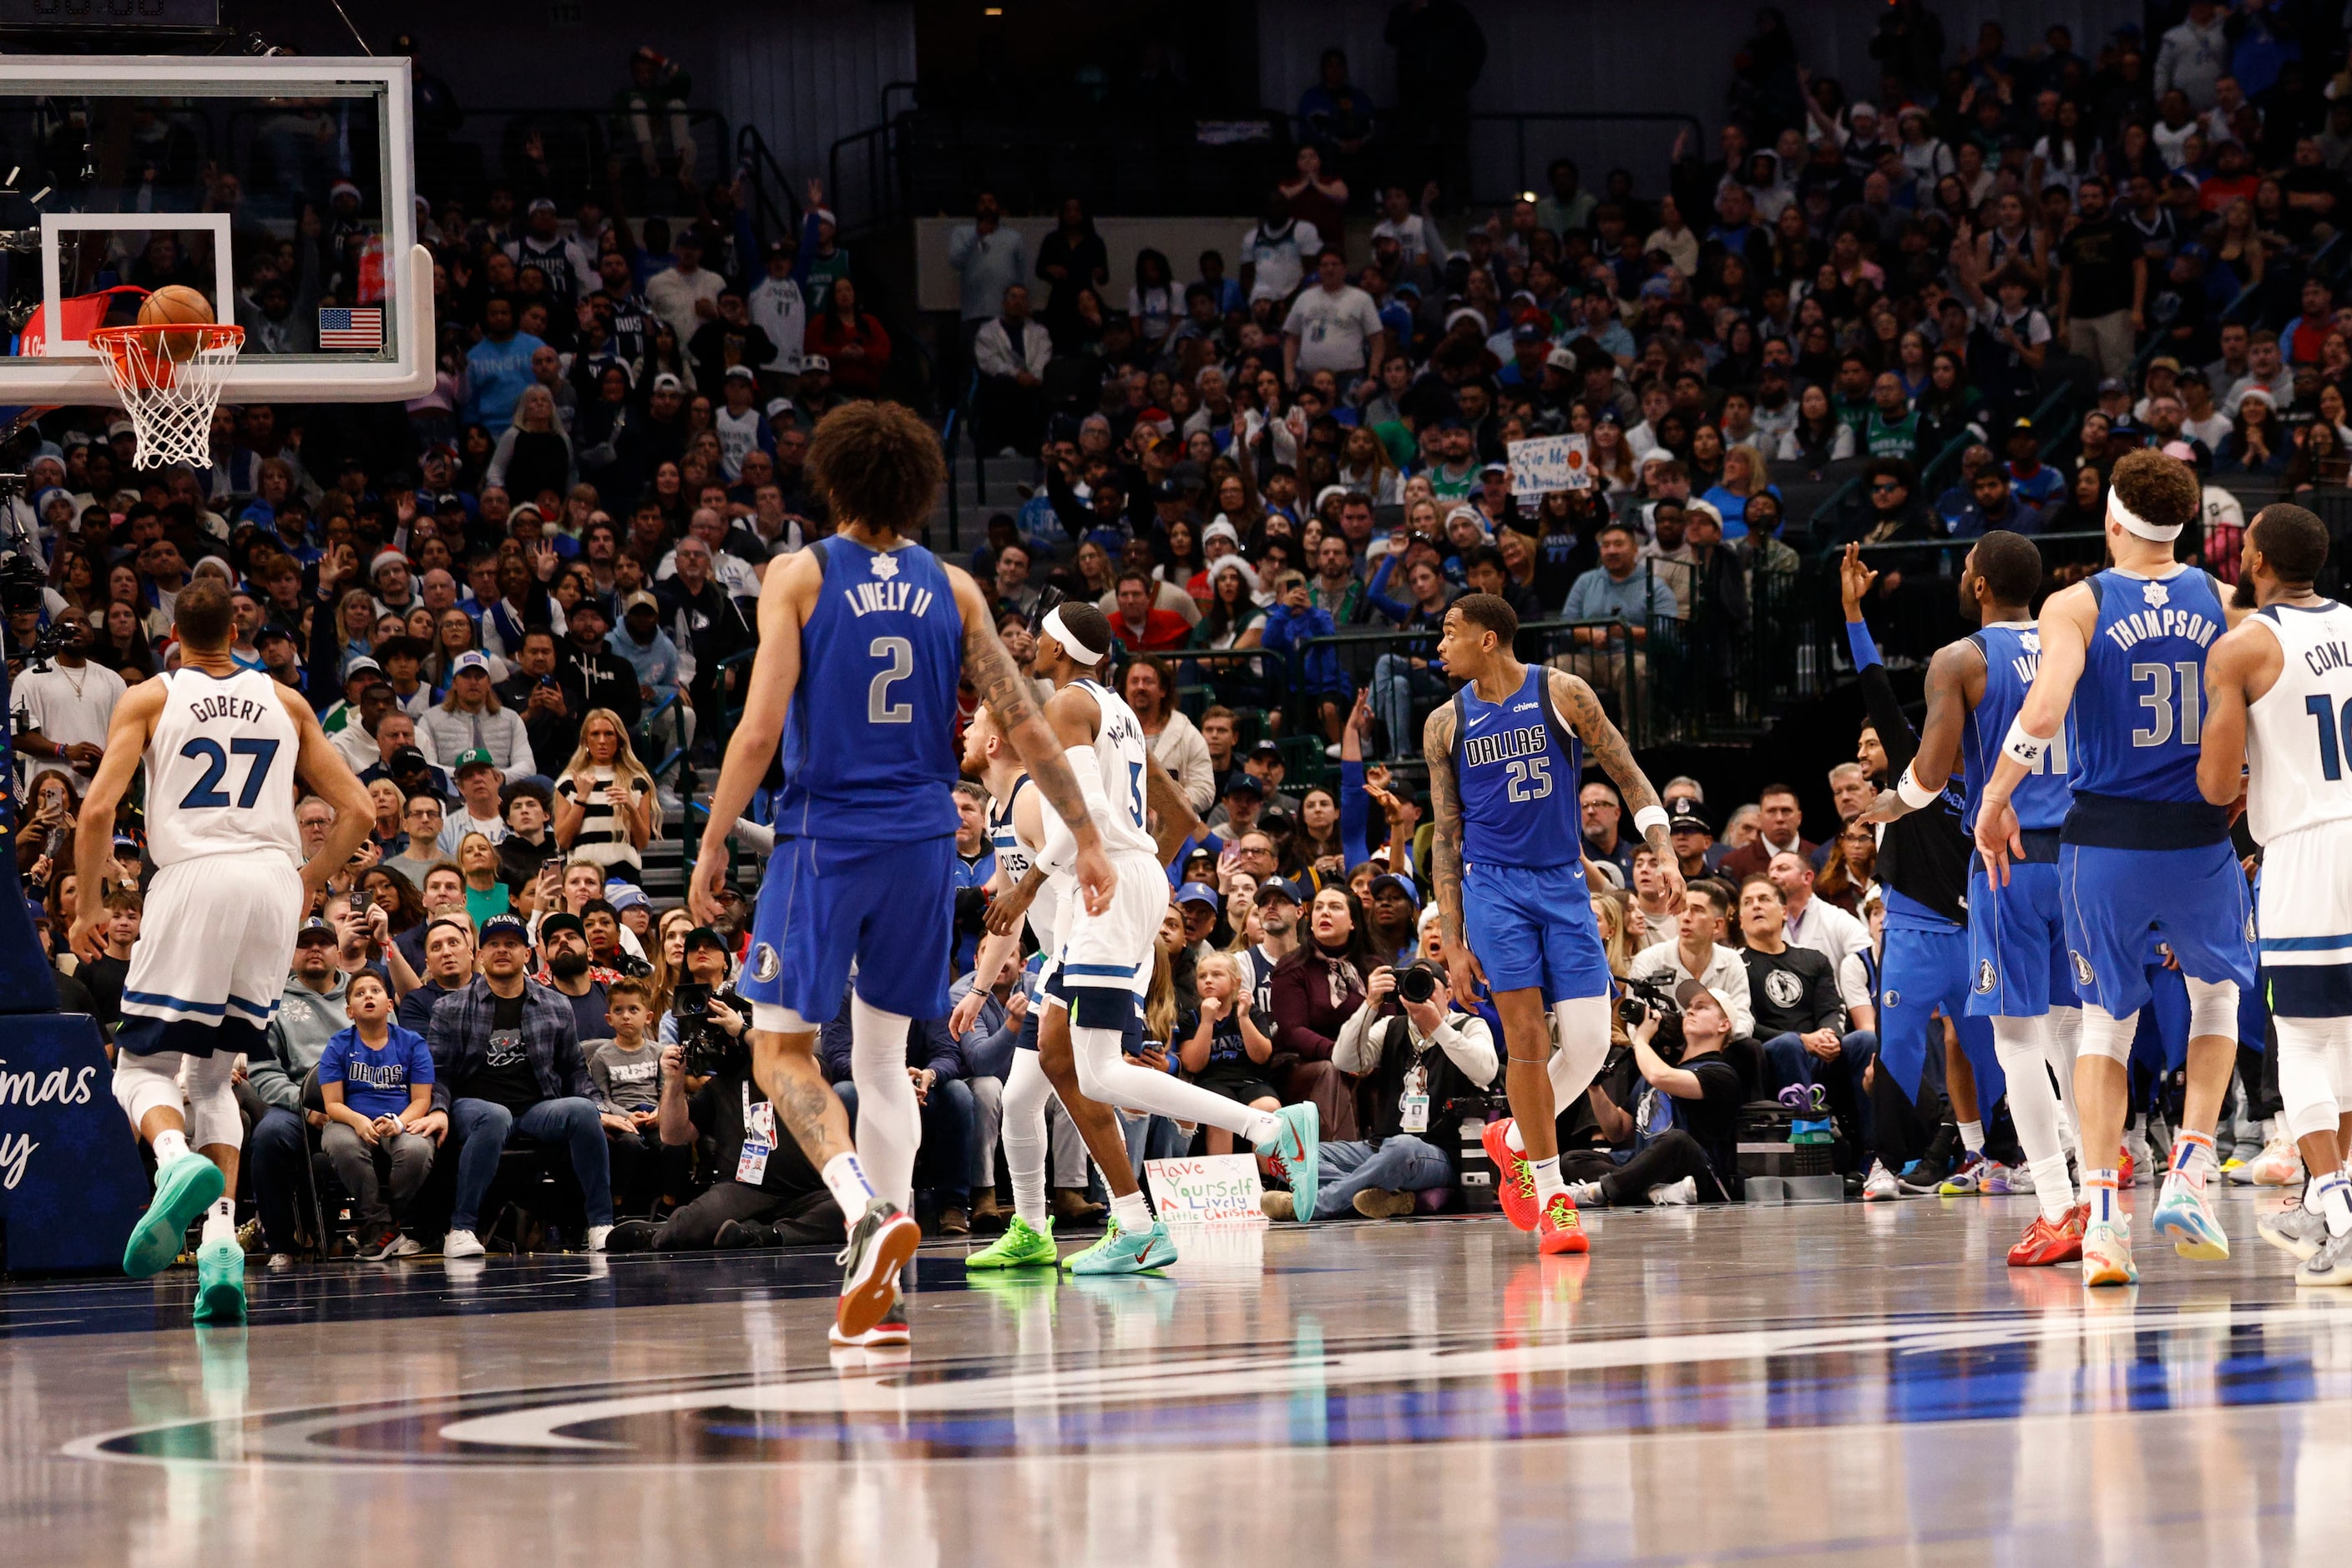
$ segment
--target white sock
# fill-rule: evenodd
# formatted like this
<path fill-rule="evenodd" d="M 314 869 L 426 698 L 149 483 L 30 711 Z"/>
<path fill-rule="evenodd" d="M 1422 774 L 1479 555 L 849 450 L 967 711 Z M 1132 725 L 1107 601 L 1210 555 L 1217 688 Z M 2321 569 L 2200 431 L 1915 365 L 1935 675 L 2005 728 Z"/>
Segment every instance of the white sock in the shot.
<path fill-rule="evenodd" d="M 837 1155 L 828 1162 L 822 1173 L 823 1179 L 851 1228 L 858 1223 L 876 1195 L 857 1154 L 853 1152 Z"/>
<path fill-rule="evenodd" d="M 908 1017 L 882 1011 L 853 994 L 850 1002 L 852 1030 L 852 1078 L 857 1090 L 858 1109 L 856 1142 L 874 1194 L 905 1210 L 912 1211 L 914 1170 L 920 1142 L 921 1112 L 908 1071 Z"/>
<path fill-rule="evenodd" d="M 1981 1154 L 1985 1144 L 1984 1130 L 1981 1121 L 1959 1121 L 1958 1126 L 1964 1151 L 1969 1153 Z"/>
<path fill-rule="evenodd" d="M 1560 1174 L 1558 1154 L 1548 1159 L 1528 1161 L 1529 1168 L 1533 1175 L 1538 1210 L 1547 1205 L 1553 1195 L 1564 1193 L 1565 1184 Z"/>
<path fill-rule="evenodd" d="M 2326 1215 L 2328 1231 L 2331 1237 L 2340 1237 L 2352 1230 L 2352 1186 L 2340 1171 L 2325 1178 L 2317 1184 L 2320 1190 L 2321 1210 Z"/>
<path fill-rule="evenodd" d="M 1132 1235 L 1147 1231 L 1153 1226 L 1154 1219 L 1140 1189 L 1129 1194 L 1112 1196 L 1111 1211 L 1122 1233 Z"/>
<path fill-rule="evenodd" d="M 226 1241 L 234 1245 L 236 1240 L 234 1201 L 230 1195 L 225 1194 L 205 1210 L 201 1242 L 208 1246 L 219 1241 Z"/>
<path fill-rule="evenodd" d="M 1517 1120 L 1514 1118 L 1506 1134 L 1507 1146 L 1514 1152 L 1525 1154 L 1526 1147 Z"/>
<path fill-rule="evenodd" d="M 2059 1223 L 2076 1200 L 2066 1166 L 2065 1147 L 2058 1121 L 2063 1111 L 2045 1065 L 2047 1018 L 1991 1018 L 1996 1055 L 2008 1079 L 2008 1100 L 2013 1124 L 2032 1176 L 2042 1216 L 2053 1224 Z"/>
<path fill-rule="evenodd" d="M 184 1131 L 179 1130 L 166 1130 L 157 1134 L 151 1142 L 159 1169 L 191 1152 Z"/>
<path fill-rule="evenodd" d="M 1249 1140 L 1254 1146 L 1269 1141 L 1281 1129 L 1281 1119 L 1163 1072 L 1146 1068 L 1123 1057 L 1121 1030 L 1080 1026 L 1073 1022 L 1070 1029 L 1075 1068 L 1082 1094 L 1100 1104 L 1164 1115 L 1175 1121 L 1208 1124 Z"/>
<path fill-rule="evenodd" d="M 1033 1228 L 1042 1231 L 1046 1222 L 1047 1152 L 1046 1108 L 1054 1093 L 1034 1050 L 1016 1049 L 1002 1098 L 1003 1118 L 1001 1134 L 1013 1188 L 1015 1215 Z"/>

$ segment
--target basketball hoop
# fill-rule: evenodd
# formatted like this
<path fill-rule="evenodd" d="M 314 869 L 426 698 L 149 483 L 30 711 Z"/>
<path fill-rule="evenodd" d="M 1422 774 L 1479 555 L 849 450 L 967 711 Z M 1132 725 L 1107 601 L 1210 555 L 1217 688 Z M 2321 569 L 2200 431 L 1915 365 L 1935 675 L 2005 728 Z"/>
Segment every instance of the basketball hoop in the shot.
<path fill-rule="evenodd" d="M 89 340 L 102 360 L 132 424 L 137 443 L 133 464 L 143 470 L 182 462 L 200 468 L 209 465 L 211 420 L 228 373 L 236 362 L 245 333 L 240 326 L 206 323 L 101 327 L 90 332 Z"/>

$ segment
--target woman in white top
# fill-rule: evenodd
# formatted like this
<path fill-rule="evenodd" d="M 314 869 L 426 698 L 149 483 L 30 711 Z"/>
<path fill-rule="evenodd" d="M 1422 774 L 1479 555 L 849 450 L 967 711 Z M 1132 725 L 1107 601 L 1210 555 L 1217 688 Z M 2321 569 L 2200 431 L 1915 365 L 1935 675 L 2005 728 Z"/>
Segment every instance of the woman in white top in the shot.
<path fill-rule="evenodd" d="M 1906 169 L 1922 192 L 1930 191 L 1943 176 L 1955 173 L 1957 163 L 1950 147 L 1932 134 L 1927 111 L 1915 105 L 1903 109 L 1897 116 L 1899 151 Z"/>
<path fill-rule="evenodd" d="M 2036 141 L 2031 157 L 2028 188 L 2037 194 L 2053 184 L 2065 186 L 2071 200 L 2084 177 L 2096 171 L 2101 150 L 2099 142 L 2083 127 L 2080 106 L 2071 100 L 2063 100 L 2059 105 L 2057 131 Z"/>
<path fill-rule="evenodd" d="M 1661 195 L 1658 205 L 1658 226 L 1643 241 L 1643 252 L 1663 251 L 1667 255 L 1676 272 L 1686 278 L 1696 275 L 1699 256 L 1699 238 L 1685 221 L 1675 198 L 1671 195 Z"/>
<path fill-rule="evenodd" d="M 1360 425 L 1346 433 L 1336 474 L 1337 482 L 1347 490 L 1369 495 L 1376 507 L 1401 503 L 1403 481 L 1383 442 L 1370 429 Z"/>
<path fill-rule="evenodd" d="M 553 831 L 556 843 L 571 858 L 593 861 L 612 876 L 635 883 L 642 880 L 642 851 L 659 826 L 660 810 L 652 776 L 635 757 L 621 720 L 612 710 L 593 708 L 583 720 L 579 744 L 558 784 Z"/>

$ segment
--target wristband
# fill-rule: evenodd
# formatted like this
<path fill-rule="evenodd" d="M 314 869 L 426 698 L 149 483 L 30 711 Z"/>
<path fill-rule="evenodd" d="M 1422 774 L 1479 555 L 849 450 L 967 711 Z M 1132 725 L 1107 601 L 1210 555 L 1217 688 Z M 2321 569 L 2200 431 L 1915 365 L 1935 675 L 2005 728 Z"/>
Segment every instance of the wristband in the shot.
<path fill-rule="evenodd" d="M 1638 837 L 1645 837 L 1652 829 L 1666 830 L 1670 829 L 1670 818 L 1665 810 L 1657 805 L 1642 807 L 1634 814 L 1633 824 Z"/>
<path fill-rule="evenodd" d="M 2056 736 L 2035 736 L 2024 728 L 2021 710 L 2005 736 L 2001 750 L 2004 755 L 2018 762 L 2030 773 L 2038 769 Z"/>
<path fill-rule="evenodd" d="M 1895 792 L 1906 808 L 1916 811 L 1923 808 L 1938 797 L 1941 792 L 1929 789 L 1916 783 L 1911 767 L 1906 766 L 1897 782 Z"/>

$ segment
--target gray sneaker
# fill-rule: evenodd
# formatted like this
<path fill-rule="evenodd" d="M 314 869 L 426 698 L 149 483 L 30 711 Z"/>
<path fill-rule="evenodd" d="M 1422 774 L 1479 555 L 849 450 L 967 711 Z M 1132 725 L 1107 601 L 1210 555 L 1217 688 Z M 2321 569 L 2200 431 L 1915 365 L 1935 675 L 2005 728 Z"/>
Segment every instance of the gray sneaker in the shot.
<path fill-rule="evenodd" d="M 2326 1235 L 2324 1221 L 2320 1228 L 2325 1239 L 2315 1253 L 2296 1271 L 2295 1281 L 2298 1286 L 2326 1287 L 2352 1286 L 2352 1230 L 2341 1235 Z"/>
<path fill-rule="evenodd" d="M 1696 1205 L 1695 1177 L 1686 1176 L 1675 1183 L 1656 1185 L 1650 1188 L 1647 1194 L 1649 1202 L 1654 1206 L 1685 1206 Z"/>
<path fill-rule="evenodd" d="M 2320 1251 L 2326 1237 L 2325 1215 L 2309 1212 L 2299 1201 L 2290 1208 L 2263 1216 L 2257 1223 L 2257 1231 L 2263 1239 L 2300 1261 L 2308 1260 Z"/>

